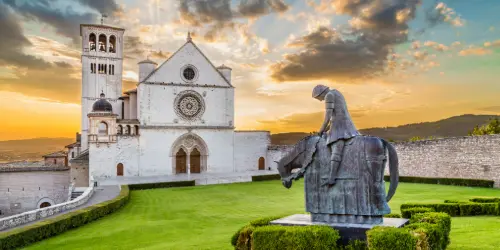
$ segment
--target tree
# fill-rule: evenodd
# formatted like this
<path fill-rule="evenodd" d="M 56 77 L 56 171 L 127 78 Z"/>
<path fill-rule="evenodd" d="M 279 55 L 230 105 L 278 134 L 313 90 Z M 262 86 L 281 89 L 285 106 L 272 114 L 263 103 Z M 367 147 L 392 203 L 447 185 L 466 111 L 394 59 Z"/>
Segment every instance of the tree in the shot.
<path fill-rule="evenodd" d="M 496 134 L 500 134 L 500 121 L 498 118 L 494 118 L 489 121 L 489 123 L 480 127 L 481 126 L 475 126 L 473 130 L 469 132 L 469 135 L 485 135 Z"/>

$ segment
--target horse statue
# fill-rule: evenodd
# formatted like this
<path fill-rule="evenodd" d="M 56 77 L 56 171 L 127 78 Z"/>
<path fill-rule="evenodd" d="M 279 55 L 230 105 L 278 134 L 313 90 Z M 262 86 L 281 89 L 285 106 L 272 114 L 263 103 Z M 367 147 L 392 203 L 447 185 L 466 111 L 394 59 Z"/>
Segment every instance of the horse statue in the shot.
<path fill-rule="evenodd" d="M 346 141 L 343 153 L 343 159 L 338 170 L 335 185 L 325 184 L 330 177 L 331 170 L 329 162 L 331 153 L 326 143 L 325 136 L 313 135 L 301 139 L 278 163 L 278 170 L 284 186 L 289 189 L 293 181 L 305 177 L 306 211 L 310 213 L 312 222 L 335 223 L 376 224 L 382 223 L 383 215 L 391 213 L 387 202 L 394 196 L 398 183 L 398 160 L 396 152 L 393 146 L 385 140 L 376 137 L 360 135 L 351 138 Z M 390 187 L 387 195 L 385 194 L 384 169 L 387 161 L 386 152 L 388 156 L 390 175 Z M 300 170 L 294 172 L 295 168 Z"/>

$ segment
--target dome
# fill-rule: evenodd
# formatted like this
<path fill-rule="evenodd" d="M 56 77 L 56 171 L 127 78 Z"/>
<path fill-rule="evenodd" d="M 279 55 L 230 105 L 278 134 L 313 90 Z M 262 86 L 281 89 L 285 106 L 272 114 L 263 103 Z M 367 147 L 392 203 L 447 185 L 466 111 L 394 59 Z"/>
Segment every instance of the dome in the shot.
<path fill-rule="evenodd" d="M 138 64 L 145 64 L 143 63 L 149 64 L 153 64 L 157 65 L 157 63 L 153 61 L 148 58 L 149 59 L 144 60 L 139 62 Z"/>
<path fill-rule="evenodd" d="M 104 93 L 102 93 L 101 92 L 100 99 L 95 102 L 92 107 L 92 112 L 112 112 L 112 106 L 105 98 L 105 97 Z"/>

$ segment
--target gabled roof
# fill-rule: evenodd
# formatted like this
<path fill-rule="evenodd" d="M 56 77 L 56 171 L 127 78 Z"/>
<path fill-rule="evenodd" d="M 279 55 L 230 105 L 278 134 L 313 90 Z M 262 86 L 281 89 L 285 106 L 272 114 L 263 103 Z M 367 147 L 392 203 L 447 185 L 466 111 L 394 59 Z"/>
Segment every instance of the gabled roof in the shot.
<path fill-rule="evenodd" d="M 69 148 L 80 147 L 80 143 L 79 142 L 75 142 L 71 144 L 65 146 L 65 148 Z"/>
<path fill-rule="evenodd" d="M 139 82 L 139 84 L 142 82 L 147 82 L 148 79 L 153 75 L 166 63 L 172 58 L 187 45 L 191 43 L 195 48 L 208 62 L 212 67 L 219 75 L 229 86 L 234 88 L 233 84 L 232 86 L 231 84 L 213 64 L 200 49 L 196 45 L 192 40 L 188 38 L 185 44 L 183 45 L 166 60 L 158 67 L 149 74 L 143 81 Z"/>

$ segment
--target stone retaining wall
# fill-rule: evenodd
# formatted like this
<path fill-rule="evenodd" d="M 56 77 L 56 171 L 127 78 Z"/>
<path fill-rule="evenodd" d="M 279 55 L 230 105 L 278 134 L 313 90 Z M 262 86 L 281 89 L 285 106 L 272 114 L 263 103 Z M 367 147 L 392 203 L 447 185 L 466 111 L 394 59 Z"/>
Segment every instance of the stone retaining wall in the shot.
<path fill-rule="evenodd" d="M 495 180 L 495 187 L 500 187 L 500 135 L 485 135 L 483 136 L 472 136 L 448 138 L 410 142 L 399 142 L 393 143 L 397 151 L 399 160 L 399 171 L 401 176 L 433 177 L 448 178 L 479 179 Z M 290 150 L 291 145 L 271 145 L 268 149 L 268 154 L 272 155 L 271 160 L 278 160 Z M 388 174 L 388 168 L 386 168 L 386 174 Z"/>
<path fill-rule="evenodd" d="M 52 206 L 44 208 L 34 210 L 11 216 L 0 219 L 0 231 L 19 226 L 28 223 L 42 219 L 53 215 L 59 213 L 75 208 L 85 203 L 89 200 L 92 195 L 94 191 L 93 185 L 86 189 L 84 193 L 75 199 L 74 200 L 62 203 Z"/>

